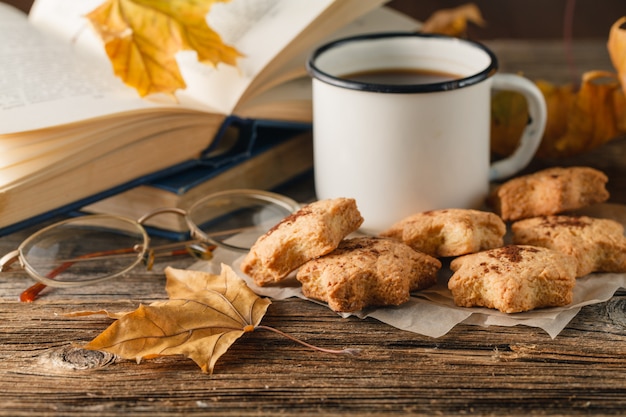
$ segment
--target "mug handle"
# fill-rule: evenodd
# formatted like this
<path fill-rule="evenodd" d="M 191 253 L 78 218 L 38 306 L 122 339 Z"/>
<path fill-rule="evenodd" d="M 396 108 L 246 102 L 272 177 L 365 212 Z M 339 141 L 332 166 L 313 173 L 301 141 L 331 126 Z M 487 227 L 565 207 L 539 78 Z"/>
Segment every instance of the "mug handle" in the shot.
<path fill-rule="evenodd" d="M 521 137 L 519 146 L 511 155 L 504 159 L 496 161 L 491 165 L 489 175 L 490 181 L 503 179 L 511 176 L 525 167 L 531 160 L 539 146 L 545 129 L 547 118 L 547 111 L 545 99 L 538 87 L 530 80 L 521 76 L 513 74 L 494 74 L 492 88 L 499 90 L 508 90 L 520 93 L 525 97 L 527 102 L 529 115 L 529 123 L 525 128 Z"/>

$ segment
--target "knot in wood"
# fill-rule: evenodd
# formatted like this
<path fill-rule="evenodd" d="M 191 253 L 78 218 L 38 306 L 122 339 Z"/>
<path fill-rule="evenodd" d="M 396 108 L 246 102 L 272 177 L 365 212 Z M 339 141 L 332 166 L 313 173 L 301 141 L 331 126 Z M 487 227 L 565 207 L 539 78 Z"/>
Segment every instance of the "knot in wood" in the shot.
<path fill-rule="evenodd" d="M 104 352 L 83 349 L 75 346 L 66 346 L 61 348 L 49 351 L 40 358 L 42 362 L 52 367 L 57 368 L 76 370 L 84 370 L 98 368 L 106 366 L 114 362 L 117 356 Z"/>

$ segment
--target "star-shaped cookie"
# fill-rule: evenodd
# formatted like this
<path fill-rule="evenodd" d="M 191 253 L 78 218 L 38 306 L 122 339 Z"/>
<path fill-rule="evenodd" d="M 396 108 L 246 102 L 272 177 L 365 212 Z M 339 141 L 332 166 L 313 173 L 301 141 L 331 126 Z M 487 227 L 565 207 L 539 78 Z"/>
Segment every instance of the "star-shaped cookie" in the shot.
<path fill-rule="evenodd" d="M 454 272 L 447 285 L 451 291 L 456 305 L 463 307 L 484 307 L 496 309 L 506 313 L 521 312 L 543 307 L 562 306 L 571 303 L 573 296 L 573 288 L 576 281 L 574 264 L 568 255 L 546 248 L 522 245 L 510 245 L 453 259 L 450 266 Z"/>
<path fill-rule="evenodd" d="M 608 219 L 595 218 L 584 216 L 572 216 L 558 215 L 532 218 L 518 221 L 512 224 L 513 242 L 519 244 L 533 245 L 551 248 L 572 256 L 575 260 L 577 268 L 575 273 L 578 277 L 583 276 L 595 271 L 614 272 L 626 272 L 626 238 L 624 234 L 624 227 L 618 222 Z"/>
<path fill-rule="evenodd" d="M 404 243 L 385 238 L 367 237 L 344 239 L 337 249 L 325 256 L 309 261 L 300 268 L 296 277 L 302 284 L 302 291 L 305 296 L 327 302 L 332 310 L 340 312 L 354 312 L 369 306 L 399 305 L 408 301 L 410 297 L 410 292 L 426 288 L 436 283 L 438 271 L 441 267 L 441 262 L 435 258 L 414 250 Z"/>

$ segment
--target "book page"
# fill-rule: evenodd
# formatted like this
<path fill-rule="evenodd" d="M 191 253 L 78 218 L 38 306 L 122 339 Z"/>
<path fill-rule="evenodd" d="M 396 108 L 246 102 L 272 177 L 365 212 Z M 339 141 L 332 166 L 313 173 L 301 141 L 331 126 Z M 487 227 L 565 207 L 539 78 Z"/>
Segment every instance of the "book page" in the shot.
<path fill-rule="evenodd" d="M 270 64 L 274 65 L 284 48 L 294 52 L 294 39 L 301 38 L 300 34 L 318 25 L 323 29 L 322 35 L 327 36 L 330 15 L 337 23 L 349 15 L 355 17 L 361 14 L 359 8 L 371 8 L 386 0 L 235 0 L 225 3 L 214 3 L 206 21 L 224 38 L 226 43 L 232 44 L 244 55 L 237 68 L 225 65 L 215 68 L 197 62 L 195 51 L 179 52 L 178 59 L 188 88 L 177 92 L 179 103 L 160 97 L 140 98 L 132 88 L 126 86 L 114 76 L 102 43 L 95 35 L 84 15 L 101 4 L 103 0 L 36 0 L 31 10 L 29 22 L 46 34 L 32 30 L 20 19 L 19 24 L 0 24 L 0 59 L 7 62 L 6 71 L 21 69 L 20 74 L 3 74 L 8 81 L 11 103 L 0 103 L 0 124 L 3 134 L 74 122 L 95 117 L 153 107 L 186 107 L 224 114 L 230 114 L 248 87 Z M 9 43 L 24 46 L 10 51 L 5 50 Z M 329 13 L 339 4 L 338 16 Z M 40 95 L 36 101 L 28 100 L 30 95 Z"/>
<path fill-rule="evenodd" d="M 239 62 L 237 68 L 226 65 L 219 65 L 217 69 L 198 62 L 195 51 L 184 51 L 179 53 L 177 57 L 187 88 L 176 93 L 181 104 L 193 106 L 198 103 L 223 114 L 231 113 L 238 99 L 255 76 L 301 31 L 337 0 L 308 0 L 304 1 L 282 0 L 233 0 L 226 3 L 214 3 L 207 17 L 208 24 L 229 44 L 237 48 L 244 56 Z M 77 45 L 77 49 L 103 59 L 103 47 L 92 32 L 86 20 L 82 16 L 102 3 L 102 0 L 36 0 L 30 14 L 30 21 L 39 28 L 63 40 Z"/>
<path fill-rule="evenodd" d="M 249 85 L 266 66 L 295 38 L 321 14 L 337 0 L 308 0 L 304 1 L 282 0 L 233 0 L 227 3 L 215 3 L 208 16 L 208 22 L 223 38 L 226 43 L 234 45 L 244 56 L 239 62 L 238 69 L 221 64 L 217 71 L 196 62 L 194 52 L 180 53 L 179 60 L 183 74 L 188 85 L 188 89 L 181 93 L 180 98 L 188 96 L 211 107 L 219 108 L 226 113 L 231 113 Z"/>
<path fill-rule="evenodd" d="M 318 45 L 342 38 L 363 34 L 388 31 L 415 31 L 419 30 L 421 23 L 406 15 L 385 6 L 379 7 L 360 17 L 333 33 L 318 41 Z M 302 77 L 309 78 L 304 64 L 313 50 L 305 49 L 293 57 L 288 62 L 281 66 L 279 71 L 272 75 L 272 79 L 253 89 L 249 88 L 246 94 L 252 98 L 247 100 L 237 107 L 237 114 L 241 109 L 250 107 L 250 101 L 260 103 L 262 99 L 265 103 L 275 94 L 283 95 L 288 90 L 282 84 L 294 85 L 291 81 Z M 298 98 L 302 98 L 301 93 L 297 92 Z M 277 93 L 270 91 L 272 89 L 278 89 Z M 307 99 L 311 100 L 311 93 Z"/>
<path fill-rule="evenodd" d="M 70 42 L 58 42 L 53 37 L 33 28 L 24 14 L 4 4 L 0 5 L 0 134 L 6 134 L 37 129 L 80 121 L 106 115 L 158 106 L 159 105 L 139 98 L 135 91 L 127 87 L 113 75 L 109 64 L 105 65 L 95 65 Z"/>
<path fill-rule="evenodd" d="M 275 78 L 282 78 L 283 73 L 282 69 L 290 63 L 294 58 L 303 53 L 310 52 L 323 43 L 325 38 L 361 16 L 383 5 L 388 0 L 336 0 L 314 19 L 293 38 L 286 45 L 281 52 L 268 63 L 255 78 L 239 101 L 240 103 L 246 101 L 250 97 L 265 89 L 265 85 L 272 84 Z M 304 68 L 304 62 L 301 62 L 301 67 Z"/>

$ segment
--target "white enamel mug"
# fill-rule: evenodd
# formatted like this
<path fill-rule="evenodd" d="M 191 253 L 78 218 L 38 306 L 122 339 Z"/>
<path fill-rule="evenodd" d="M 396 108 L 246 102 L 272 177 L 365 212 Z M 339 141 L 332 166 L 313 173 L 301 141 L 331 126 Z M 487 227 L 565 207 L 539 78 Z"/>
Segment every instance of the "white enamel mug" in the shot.
<path fill-rule="evenodd" d="M 540 143 L 546 123 L 546 104 L 540 90 L 528 79 L 512 74 L 497 74 L 497 59 L 489 49 L 478 43 L 451 37 L 413 33 L 377 33 L 338 40 L 322 46 L 313 53 L 307 63 L 307 69 L 313 80 L 313 119 L 315 188 L 317 199 L 341 197 L 354 197 L 364 219 L 362 232 L 378 233 L 404 217 L 422 211 L 446 208 L 480 208 L 488 193 L 490 181 L 507 178 L 522 169 L 529 163 Z M 492 89 L 517 91 L 526 97 L 530 118 L 517 150 L 508 158 L 490 164 L 490 123 Z M 451 80 L 426 84 L 382 84 L 352 80 L 346 75 L 386 69 L 402 69 L 440 72 L 457 75 Z"/>

